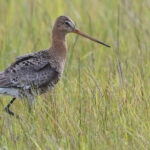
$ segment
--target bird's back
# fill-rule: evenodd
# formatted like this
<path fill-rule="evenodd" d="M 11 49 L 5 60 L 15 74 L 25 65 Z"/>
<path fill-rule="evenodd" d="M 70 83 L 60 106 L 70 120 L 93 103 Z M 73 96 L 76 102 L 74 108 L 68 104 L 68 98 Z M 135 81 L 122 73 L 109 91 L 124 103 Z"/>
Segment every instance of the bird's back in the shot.
<path fill-rule="evenodd" d="M 59 80 L 63 71 L 63 70 L 59 64 L 55 59 L 49 52 L 49 50 L 43 50 L 38 52 L 25 55 L 18 57 L 15 62 L 2 72 L 0 74 L 0 93 L 10 95 L 8 94 L 10 93 L 2 93 L 2 88 L 4 92 L 4 89 L 16 89 L 20 91 L 22 92 L 20 93 L 25 93 L 25 92 L 33 89 L 37 91 L 40 94 L 45 92 L 55 86 L 56 84 Z"/>

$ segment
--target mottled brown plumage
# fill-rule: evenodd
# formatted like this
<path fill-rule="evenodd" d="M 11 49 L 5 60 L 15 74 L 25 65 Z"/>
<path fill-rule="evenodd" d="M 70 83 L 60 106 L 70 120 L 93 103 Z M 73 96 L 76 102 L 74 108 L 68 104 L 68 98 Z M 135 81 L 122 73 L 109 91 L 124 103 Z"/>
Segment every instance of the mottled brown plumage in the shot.
<path fill-rule="evenodd" d="M 65 16 L 61 16 L 57 18 L 52 31 L 52 38 L 51 44 L 52 42 L 51 48 L 34 53 L 33 53 L 17 57 L 15 62 L 2 72 L 0 72 L 0 94 L 8 95 L 12 96 L 16 98 L 21 98 L 26 97 L 29 101 L 30 105 L 32 105 L 34 98 L 35 95 L 44 93 L 47 91 L 52 89 L 57 83 L 60 79 L 62 75 L 63 72 L 66 59 L 67 51 L 66 42 L 65 38 L 67 33 L 72 32 L 79 34 L 92 40 L 107 46 L 109 47 L 109 46 L 91 37 L 75 28 L 75 26 L 73 22 L 69 17 Z M 10 103 L 6 108 L 6 111 L 11 114 L 13 114 L 9 109 Z M 14 99 L 13 101 L 11 103 L 13 103 Z"/>

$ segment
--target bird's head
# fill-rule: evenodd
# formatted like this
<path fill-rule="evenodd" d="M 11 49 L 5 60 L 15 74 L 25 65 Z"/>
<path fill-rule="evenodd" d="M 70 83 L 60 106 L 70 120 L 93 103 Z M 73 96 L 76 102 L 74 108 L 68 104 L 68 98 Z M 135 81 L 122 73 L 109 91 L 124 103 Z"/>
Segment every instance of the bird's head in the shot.
<path fill-rule="evenodd" d="M 58 30 L 57 31 L 66 33 L 73 32 L 75 28 L 75 26 L 74 22 L 71 20 L 72 19 L 67 16 L 61 16 L 56 19 L 54 27 Z"/>
<path fill-rule="evenodd" d="M 65 34 L 72 32 L 82 36 L 96 42 L 105 46 L 110 47 L 110 46 L 92 37 L 76 28 L 75 24 L 74 23 L 71 19 L 70 17 L 66 16 L 61 16 L 57 18 L 54 25 L 54 30 L 55 28 L 57 32 L 61 32 Z"/>

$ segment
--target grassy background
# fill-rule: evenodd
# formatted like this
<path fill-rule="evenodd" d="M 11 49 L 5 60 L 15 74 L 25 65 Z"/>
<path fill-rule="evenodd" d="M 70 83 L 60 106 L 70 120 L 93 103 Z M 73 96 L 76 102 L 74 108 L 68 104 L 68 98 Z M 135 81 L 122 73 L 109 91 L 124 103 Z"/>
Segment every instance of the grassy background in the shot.
<path fill-rule="evenodd" d="M 115 150 L 140 149 L 150 149 L 150 60 L 150 41 L 150 20 L 150 0 L 137 0 L 133 1 L 129 0 L 73 0 L 0 0 L 0 72 L 15 60 L 13 59 L 20 55 L 50 47 L 50 33 L 56 17 L 63 14 L 70 16 L 81 30 L 111 45 L 111 49 L 97 44 L 73 34 L 69 34 L 67 39 L 68 47 L 68 55 L 64 73 L 62 79 L 53 91 L 45 95 L 38 97 L 32 114 L 29 113 L 27 107 L 19 100 L 15 102 L 11 109 L 18 114 L 23 120 L 14 119 L 5 113 L 4 108 L 11 98 L 7 97 L 0 97 L 0 149 L 19 150 L 46 150 L 65 150 L 70 149 L 79 150 L 102 150 L 111 149 Z"/>

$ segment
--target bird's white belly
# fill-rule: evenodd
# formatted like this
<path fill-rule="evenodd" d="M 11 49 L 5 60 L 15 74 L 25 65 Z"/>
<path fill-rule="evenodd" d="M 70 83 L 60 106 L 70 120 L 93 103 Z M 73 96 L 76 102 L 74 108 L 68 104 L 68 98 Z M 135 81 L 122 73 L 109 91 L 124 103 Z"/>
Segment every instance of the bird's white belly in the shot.
<path fill-rule="evenodd" d="M 0 88 L 0 95 L 6 95 L 15 97 L 19 97 L 19 90 L 14 88 Z"/>

